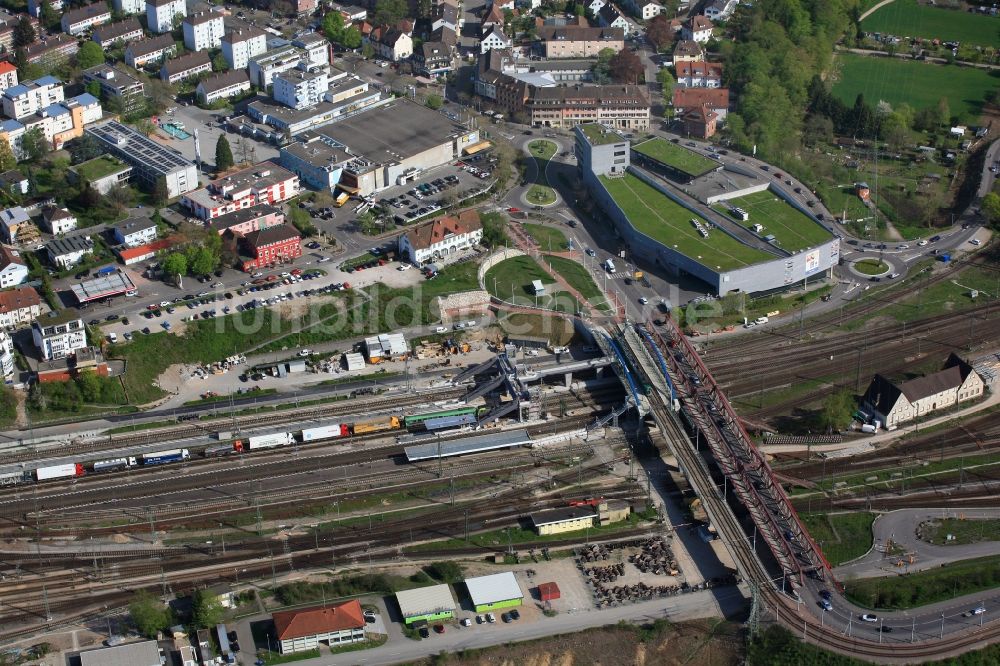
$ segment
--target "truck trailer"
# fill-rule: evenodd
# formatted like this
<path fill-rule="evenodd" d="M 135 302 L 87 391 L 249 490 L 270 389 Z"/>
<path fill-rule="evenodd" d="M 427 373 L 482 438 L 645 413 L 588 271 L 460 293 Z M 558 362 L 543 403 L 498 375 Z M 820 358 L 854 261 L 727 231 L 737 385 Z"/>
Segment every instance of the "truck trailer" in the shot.
<path fill-rule="evenodd" d="M 100 461 L 93 463 L 93 470 L 95 473 L 102 472 L 112 472 L 137 466 L 137 462 L 136 457 L 124 457 Z"/>
<path fill-rule="evenodd" d="M 37 481 L 43 481 L 64 478 L 71 478 L 84 476 L 85 472 L 83 465 L 76 463 L 69 463 L 60 465 L 50 466 L 39 468 L 35 470 L 35 477 Z"/>
<path fill-rule="evenodd" d="M 318 440 L 336 438 L 348 436 L 349 433 L 347 424 L 331 424 L 328 425 L 305 429 L 301 430 L 301 436 L 302 442 L 309 442 Z"/>
<path fill-rule="evenodd" d="M 278 447 L 292 444 L 294 440 L 291 433 L 285 432 L 250 437 L 243 441 L 243 447 L 250 451 L 268 448 Z"/>
<path fill-rule="evenodd" d="M 143 456 L 143 465 L 152 465 L 165 464 L 187 460 L 191 457 L 188 449 L 175 449 L 145 454 Z"/>

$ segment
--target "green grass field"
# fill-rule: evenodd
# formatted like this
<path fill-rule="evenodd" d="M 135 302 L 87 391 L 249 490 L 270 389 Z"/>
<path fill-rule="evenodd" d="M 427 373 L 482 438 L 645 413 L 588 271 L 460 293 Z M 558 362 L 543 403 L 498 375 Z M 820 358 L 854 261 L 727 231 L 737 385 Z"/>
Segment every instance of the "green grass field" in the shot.
<path fill-rule="evenodd" d="M 491 268 L 483 278 L 488 293 L 504 300 L 525 305 L 536 305 L 561 312 L 574 313 L 580 308 L 580 304 L 569 294 L 559 291 L 559 287 L 535 260 L 527 256 L 519 256 L 502 261 Z M 546 293 L 536 299 L 532 286 L 533 280 L 539 280 L 545 285 Z"/>
<path fill-rule="evenodd" d="M 881 275 L 889 270 L 889 265 L 884 262 L 877 259 L 867 258 L 853 262 L 854 269 L 863 274 L 868 275 Z"/>
<path fill-rule="evenodd" d="M 869 550 L 872 544 L 871 526 L 875 515 L 868 512 L 830 514 L 820 513 L 804 513 L 799 515 L 813 540 L 817 543 L 832 566 L 837 566 L 862 556 Z"/>
<path fill-rule="evenodd" d="M 895 576 L 859 579 L 846 583 L 845 594 L 849 600 L 861 606 L 874 609 L 884 609 L 903 610 L 951 599 L 961 596 L 995 588 L 1000 585 L 1000 556 L 991 556 L 949 563 L 929 570 L 910 573 L 905 576 Z M 979 604 L 971 603 L 970 608 Z"/>
<path fill-rule="evenodd" d="M 690 219 L 697 219 L 703 224 L 708 225 L 707 221 L 689 211 L 630 173 L 620 178 L 601 178 L 602 182 L 636 229 L 669 247 L 674 247 L 680 252 L 718 270 L 728 270 L 775 258 L 773 256 L 745 245 L 716 229 L 711 229 L 708 239 L 703 238 L 691 223 Z"/>
<path fill-rule="evenodd" d="M 568 258 L 546 255 L 543 259 L 573 288 L 577 290 L 590 304 L 603 311 L 610 310 L 607 299 L 583 265 L 578 262 Z"/>
<path fill-rule="evenodd" d="M 1000 541 L 1000 520 L 994 519 L 968 519 L 947 518 L 930 522 L 921 527 L 921 539 L 930 543 L 940 545 L 961 545 L 991 541 Z"/>
<path fill-rule="evenodd" d="M 974 122 L 981 114 L 984 97 L 989 90 L 996 88 L 1000 80 L 989 72 L 974 68 L 931 64 L 925 62 L 844 54 L 837 57 L 841 73 L 833 88 L 833 93 L 851 107 L 858 94 L 863 93 L 867 102 L 874 105 L 883 100 L 895 106 L 905 102 L 916 108 L 935 106 L 942 96 L 949 101 L 951 113 L 964 122 Z"/>
<path fill-rule="evenodd" d="M 691 176 L 697 176 L 721 166 L 718 163 L 688 149 L 661 138 L 654 138 L 634 146 L 632 150 L 656 160 L 681 171 Z"/>
<path fill-rule="evenodd" d="M 821 226 L 769 191 L 764 191 L 728 200 L 715 206 L 716 209 L 746 228 L 750 228 L 755 224 L 761 224 L 765 227 L 762 235 L 773 234 L 780 247 L 791 252 L 797 252 L 803 249 L 817 246 L 831 239 L 831 234 Z M 736 220 L 727 211 L 733 206 L 741 208 L 749 213 L 750 219 L 745 222 Z"/>
<path fill-rule="evenodd" d="M 876 11 L 862 22 L 862 28 L 867 32 L 880 32 L 902 37 L 919 37 L 927 39 L 937 38 L 942 41 L 955 41 L 982 46 L 996 46 L 1000 41 L 1000 19 L 959 10 L 953 10 L 921 4 L 914 0 L 896 0 Z"/>
<path fill-rule="evenodd" d="M 548 338 L 551 343 L 557 345 L 568 345 L 574 336 L 574 328 L 572 322 L 566 317 L 521 313 L 506 313 L 502 311 L 498 315 L 497 323 L 507 334 L 524 335 Z"/>

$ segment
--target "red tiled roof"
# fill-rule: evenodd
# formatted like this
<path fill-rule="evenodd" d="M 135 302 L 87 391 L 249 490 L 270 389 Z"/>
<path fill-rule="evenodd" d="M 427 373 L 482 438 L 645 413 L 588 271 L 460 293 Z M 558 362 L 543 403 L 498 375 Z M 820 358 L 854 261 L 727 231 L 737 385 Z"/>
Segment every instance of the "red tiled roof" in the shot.
<path fill-rule="evenodd" d="M 19 287 L 12 290 L 4 291 L 0 292 L 0 313 L 6 314 L 18 310 L 35 306 L 39 306 L 41 302 L 39 295 L 33 288 L 27 287 Z"/>
<path fill-rule="evenodd" d="M 714 26 L 710 19 L 703 15 L 696 15 L 690 19 L 689 24 L 692 31 L 711 30 Z"/>
<path fill-rule="evenodd" d="M 351 629 L 363 628 L 365 623 L 360 602 L 355 599 L 339 605 L 273 613 L 273 618 L 278 640 L 286 640 Z"/>
<path fill-rule="evenodd" d="M 466 234 L 477 230 L 483 227 L 477 210 L 467 210 L 462 212 L 457 216 L 447 216 L 439 218 L 427 224 L 412 230 L 407 235 L 410 245 L 416 249 L 426 249 L 450 235 L 457 235 Z"/>
<path fill-rule="evenodd" d="M 249 247 L 254 249 L 278 243 L 282 243 L 294 240 L 299 241 L 301 237 L 298 231 L 291 224 L 279 224 L 268 227 L 247 233 L 244 237 L 245 242 Z"/>
<path fill-rule="evenodd" d="M 117 251 L 123 262 L 133 258 L 145 256 L 152 252 L 153 253 L 167 249 L 175 245 L 177 241 L 170 239 L 160 239 L 144 245 L 133 248 L 125 248 Z"/>
<path fill-rule="evenodd" d="M 538 590 L 540 597 L 544 600 L 549 599 L 556 599 L 560 598 L 560 591 L 558 585 L 554 582 L 546 582 L 538 585 Z"/>
<path fill-rule="evenodd" d="M 7 74 L 17 70 L 16 66 L 15 66 L 9 62 L 3 61 L 5 62 L 0 62 L 0 75 Z"/>
<path fill-rule="evenodd" d="M 711 76 L 721 78 L 723 67 L 722 63 L 714 63 L 695 61 L 683 61 L 676 64 L 677 78 L 679 79 L 691 76 L 702 76 L 700 77 Z"/>
<path fill-rule="evenodd" d="M 12 264 L 22 265 L 26 265 L 19 252 L 12 247 L 5 245 L 0 245 L 0 270 Z"/>
<path fill-rule="evenodd" d="M 673 107 L 681 109 L 688 109 L 706 105 L 712 109 L 728 109 L 729 103 L 729 92 L 727 88 L 697 88 L 675 87 L 673 95 Z"/>

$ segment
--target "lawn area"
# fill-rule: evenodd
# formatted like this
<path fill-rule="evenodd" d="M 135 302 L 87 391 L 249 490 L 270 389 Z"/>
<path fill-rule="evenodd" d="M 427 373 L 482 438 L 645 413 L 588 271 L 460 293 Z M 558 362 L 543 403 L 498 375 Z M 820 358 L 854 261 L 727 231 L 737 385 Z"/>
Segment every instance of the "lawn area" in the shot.
<path fill-rule="evenodd" d="M 831 91 L 846 104 L 852 107 L 858 94 L 863 93 L 867 102 L 874 105 L 881 100 L 896 106 L 905 102 L 918 109 L 937 105 L 939 98 L 948 98 L 951 114 L 958 116 L 960 122 L 974 122 L 981 115 L 985 94 L 997 86 L 998 79 L 989 72 L 974 68 L 932 64 L 926 62 L 845 54 L 837 56 L 840 74 Z"/>
<path fill-rule="evenodd" d="M 811 537 L 820 547 L 824 555 L 832 566 L 837 566 L 863 555 L 871 548 L 872 542 L 871 526 L 875 515 L 868 512 L 826 514 L 822 513 L 804 513 L 800 516 Z"/>
<path fill-rule="evenodd" d="M 545 255 L 544 260 L 591 304 L 602 311 L 610 310 L 607 299 L 583 265 L 571 259 L 555 256 Z"/>
<path fill-rule="evenodd" d="M 128 168 L 128 166 L 116 159 L 108 155 L 102 155 L 72 167 L 84 180 L 91 182 L 122 170 Z"/>
<path fill-rule="evenodd" d="M 651 158 L 691 176 L 697 176 L 712 170 L 720 166 L 718 162 L 712 160 L 681 146 L 661 138 L 654 138 L 631 147 L 634 151 Z"/>
<path fill-rule="evenodd" d="M 574 328 L 572 323 L 569 319 L 561 317 L 536 314 L 516 313 L 506 313 L 502 311 L 498 314 L 498 325 L 509 335 L 515 335 L 548 338 L 553 345 L 563 346 L 569 344 L 574 335 Z"/>
<path fill-rule="evenodd" d="M 547 252 L 568 250 L 568 245 L 567 238 L 561 230 L 551 226 L 529 223 L 523 223 L 522 226 L 525 231 L 538 245 L 540 249 Z"/>
<path fill-rule="evenodd" d="M 532 287 L 532 280 L 539 280 L 546 286 L 546 293 L 537 298 L 538 306 L 561 312 L 574 313 L 580 309 L 580 304 L 570 295 L 560 291 L 552 279 L 535 260 L 527 256 L 518 256 L 500 262 L 487 272 L 484 280 L 487 291 L 496 297 L 519 304 L 534 305 L 536 300 Z"/>
<path fill-rule="evenodd" d="M 703 238 L 691 223 L 691 219 L 696 219 L 708 228 L 712 227 L 705 219 L 695 215 L 634 175 L 628 173 L 622 177 L 613 179 L 601 176 L 601 181 L 636 229 L 664 245 L 671 247 L 707 266 L 722 270 L 729 270 L 772 259 L 777 257 L 745 245 L 718 230 L 710 231 L 709 238 Z"/>
<path fill-rule="evenodd" d="M 550 205 L 556 201 L 555 191 L 549 186 L 546 175 L 546 169 L 550 159 L 555 153 L 558 147 L 555 143 L 545 140 L 534 140 L 528 146 L 529 151 L 533 157 L 536 165 L 536 176 L 535 181 L 530 187 L 526 197 L 530 202 L 536 205 Z"/>
<path fill-rule="evenodd" d="M 975 14 L 960 10 L 952 10 L 919 3 L 915 0 L 894 0 L 894 2 L 880 8 L 862 22 L 862 29 L 867 32 L 875 32 L 886 33 L 901 37 L 919 37 L 927 39 L 937 38 L 943 41 L 956 41 L 971 45 L 985 46 L 996 46 L 1000 41 L 1000 22 L 997 18 Z"/>
<path fill-rule="evenodd" d="M 900 610 L 931 604 L 964 595 L 1000 587 L 1000 555 L 959 561 L 942 565 L 929 570 L 910 573 L 904 576 L 893 576 L 859 579 L 846 583 L 845 594 L 850 601 L 866 608 Z"/>
<path fill-rule="evenodd" d="M 946 518 L 944 519 L 927 521 L 918 528 L 918 534 L 921 539 L 930 543 L 940 545 L 961 545 L 993 541 L 1000 541 L 1000 520 L 994 519 L 968 519 Z"/>
<path fill-rule="evenodd" d="M 995 269 L 991 267 L 984 268 L 968 267 L 959 272 L 953 279 L 944 281 L 922 289 L 901 302 L 888 306 L 881 311 L 881 315 L 893 317 L 898 321 L 910 321 L 970 307 L 987 298 L 1000 298 L 998 275 Z M 971 321 L 970 334 L 974 334 L 978 323 Z M 974 300 L 971 295 L 971 290 L 978 290 L 978 297 Z M 918 286 L 923 277 L 911 269 L 916 276 Z"/>
<path fill-rule="evenodd" d="M 764 191 L 728 200 L 715 206 L 717 210 L 728 215 L 729 207 L 740 207 L 750 215 L 747 221 L 735 220 L 743 226 L 750 229 L 755 223 L 765 226 L 762 235 L 773 234 L 780 247 L 791 252 L 797 252 L 803 249 L 817 246 L 829 240 L 832 234 L 786 202 L 769 191 Z"/>
<path fill-rule="evenodd" d="M 889 270 L 889 266 L 885 262 L 875 259 L 867 258 L 853 262 L 852 267 L 859 272 L 866 275 L 880 275 Z"/>

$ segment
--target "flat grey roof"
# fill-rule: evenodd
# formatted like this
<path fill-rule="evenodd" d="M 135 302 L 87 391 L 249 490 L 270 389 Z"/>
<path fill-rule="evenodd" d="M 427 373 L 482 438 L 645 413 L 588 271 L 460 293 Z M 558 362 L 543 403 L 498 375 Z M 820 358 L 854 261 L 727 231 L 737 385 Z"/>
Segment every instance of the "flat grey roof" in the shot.
<path fill-rule="evenodd" d="M 534 512 L 530 514 L 530 519 L 535 526 L 547 525 L 573 521 L 583 518 L 593 518 L 597 515 L 591 506 L 581 506 L 579 507 L 572 507 L 558 508 L 544 511 Z"/>
<path fill-rule="evenodd" d="M 151 640 L 142 642 L 104 648 L 80 653 L 80 666 L 160 666 L 157 642 Z"/>
<path fill-rule="evenodd" d="M 403 160 L 435 147 L 469 130 L 442 114 L 405 99 L 399 99 L 323 128 L 317 131 L 346 146 L 355 154 L 377 163 L 389 163 Z"/>
<path fill-rule="evenodd" d="M 519 429 L 510 431 L 484 434 L 439 443 L 435 442 L 407 447 L 404 450 L 408 460 L 412 462 L 422 460 L 439 458 L 439 449 L 441 458 L 522 445 L 532 441 L 526 430 Z"/>
<path fill-rule="evenodd" d="M 396 597 L 403 617 L 412 617 L 456 609 L 456 604 L 448 584 L 441 584 L 397 592 Z"/>

